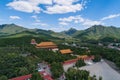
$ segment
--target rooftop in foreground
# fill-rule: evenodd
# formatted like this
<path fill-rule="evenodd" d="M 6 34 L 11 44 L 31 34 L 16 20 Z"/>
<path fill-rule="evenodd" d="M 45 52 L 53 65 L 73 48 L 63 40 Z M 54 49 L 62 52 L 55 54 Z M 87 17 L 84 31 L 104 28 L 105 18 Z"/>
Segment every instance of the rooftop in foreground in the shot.
<path fill-rule="evenodd" d="M 27 74 L 29 75 L 26 75 L 14 78 L 8 80 L 26 80 L 31 78 L 32 76 L 32 74 Z M 45 79 L 43 80 L 53 80 L 50 75 L 45 72 L 46 71 L 42 71 L 38 73 Z"/>

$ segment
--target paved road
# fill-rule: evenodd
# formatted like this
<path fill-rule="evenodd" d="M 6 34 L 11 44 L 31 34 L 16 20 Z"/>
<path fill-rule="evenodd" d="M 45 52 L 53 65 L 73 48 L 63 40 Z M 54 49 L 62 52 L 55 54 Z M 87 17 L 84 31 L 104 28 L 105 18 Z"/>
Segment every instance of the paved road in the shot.
<path fill-rule="evenodd" d="M 97 78 L 100 76 L 102 76 L 103 80 L 120 80 L 120 74 L 110 67 L 107 63 L 103 61 L 104 62 L 99 62 L 95 64 L 89 65 L 91 66 L 85 66 L 78 69 L 81 69 L 90 71 L 90 75 L 93 76 L 94 74 L 98 77 Z"/>

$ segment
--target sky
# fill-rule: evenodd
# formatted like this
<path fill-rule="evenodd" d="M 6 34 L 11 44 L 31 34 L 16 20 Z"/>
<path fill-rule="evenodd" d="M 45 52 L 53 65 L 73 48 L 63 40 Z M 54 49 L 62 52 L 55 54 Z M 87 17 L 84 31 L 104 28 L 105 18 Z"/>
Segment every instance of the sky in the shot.
<path fill-rule="evenodd" d="M 83 30 L 88 28 L 94 25 L 98 25 L 113 26 L 120 27 L 120 0 L 0 0 L 0 24 L 9 24 L 13 23 L 24 27 L 27 28 L 33 29 L 35 28 L 48 30 L 52 30 L 57 32 L 65 30 L 67 30 L 70 28 L 75 28 L 79 30 Z"/>

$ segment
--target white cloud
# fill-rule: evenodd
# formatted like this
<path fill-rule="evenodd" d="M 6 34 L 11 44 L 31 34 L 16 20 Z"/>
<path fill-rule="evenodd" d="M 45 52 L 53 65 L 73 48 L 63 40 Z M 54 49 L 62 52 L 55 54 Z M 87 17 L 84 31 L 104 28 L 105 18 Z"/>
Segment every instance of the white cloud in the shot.
<path fill-rule="evenodd" d="M 45 11 L 46 13 L 51 14 L 60 14 L 72 12 L 76 12 L 82 10 L 82 8 L 83 8 L 81 4 L 75 4 L 77 5 L 72 5 L 66 6 L 68 5 L 61 5 L 63 6 L 59 5 L 55 5 L 51 7 L 52 6 L 47 7 L 47 11 Z"/>
<path fill-rule="evenodd" d="M 41 21 L 37 15 L 32 15 L 34 16 L 30 16 L 35 20 L 34 23 L 31 24 L 34 26 L 50 26 L 48 24 L 41 22 Z"/>
<path fill-rule="evenodd" d="M 103 23 L 100 21 L 95 21 L 87 19 L 81 24 L 83 25 L 88 26 L 99 25 Z"/>
<path fill-rule="evenodd" d="M 53 4 L 54 3 L 56 4 L 52 6 L 47 6 L 46 9 L 46 11 L 43 11 L 49 14 L 62 14 L 72 12 L 82 11 L 80 10 L 84 9 L 84 7 L 82 3 L 78 3 L 79 0 L 53 0 Z"/>
<path fill-rule="evenodd" d="M 22 19 L 18 16 L 11 16 L 8 18 L 13 19 Z"/>
<path fill-rule="evenodd" d="M 7 6 L 8 6 L 13 9 L 24 12 L 33 13 L 31 12 L 40 13 L 41 9 L 39 6 L 39 4 L 52 4 L 52 0 L 14 0 L 14 1 L 7 4 Z"/>
<path fill-rule="evenodd" d="M 37 19 L 37 17 L 38 16 L 35 15 L 31 16 L 32 18 Z"/>
<path fill-rule="evenodd" d="M 106 17 L 104 17 L 100 20 L 106 20 L 115 18 L 120 17 L 120 14 L 112 14 L 114 15 L 110 15 Z"/>
<path fill-rule="evenodd" d="M 40 22 L 36 22 L 31 24 L 34 26 L 48 26 L 48 24 Z"/>
<path fill-rule="evenodd" d="M 60 25 L 65 25 L 65 26 L 69 24 L 65 22 L 59 22 Z"/>
<path fill-rule="evenodd" d="M 80 11 L 84 9 L 85 5 L 87 2 L 86 0 L 53 0 L 54 5 L 52 6 L 47 6 L 45 11 L 43 12 L 50 14 L 62 14 L 71 12 L 75 12 Z M 80 1 L 81 1 L 81 2 L 80 3 Z"/>
<path fill-rule="evenodd" d="M 32 12 L 37 13 L 44 12 L 50 14 L 62 14 L 72 12 L 82 11 L 80 10 L 84 9 L 85 3 L 86 5 L 86 0 L 79 2 L 81 0 L 14 0 L 14 1 L 7 4 L 7 6 L 15 10 L 29 13 L 34 13 Z M 38 5 L 42 5 L 40 4 L 44 4 L 43 7 L 44 5 L 44 9 Z"/>
<path fill-rule="evenodd" d="M 31 12 L 39 13 L 40 12 L 40 8 L 38 6 L 34 5 L 33 5 L 30 3 L 26 1 L 16 1 L 12 2 L 6 5 L 16 10 L 24 12 L 33 13 Z"/>
<path fill-rule="evenodd" d="M 35 5 L 43 4 L 50 5 L 52 4 L 52 0 L 26 0 Z"/>
<path fill-rule="evenodd" d="M 40 21 L 37 15 L 32 15 L 34 16 L 30 16 L 34 19 L 35 19 L 35 22 L 40 22 Z"/>
<path fill-rule="evenodd" d="M 71 16 L 66 18 L 59 18 L 59 21 L 66 22 L 70 22 L 74 21 L 83 22 L 85 20 L 79 15 L 75 16 Z"/>
<path fill-rule="evenodd" d="M 85 26 L 89 26 L 102 24 L 102 22 L 101 21 L 97 21 L 86 19 L 82 17 L 79 15 L 75 16 L 71 16 L 66 18 L 59 18 L 60 23 L 59 21 L 60 24 L 61 22 L 64 23 L 68 24 L 72 23 L 77 24 L 81 24 Z M 61 25 L 63 25 L 62 23 Z"/>
<path fill-rule="evenodd" d="M 48 24 L 41 22 L 38 16 L 36 15 L 32 15 L 34 16 L 30 16 L 35 20 L 35 22 L 31 24 L 34 26 L 48 26 Z"/>

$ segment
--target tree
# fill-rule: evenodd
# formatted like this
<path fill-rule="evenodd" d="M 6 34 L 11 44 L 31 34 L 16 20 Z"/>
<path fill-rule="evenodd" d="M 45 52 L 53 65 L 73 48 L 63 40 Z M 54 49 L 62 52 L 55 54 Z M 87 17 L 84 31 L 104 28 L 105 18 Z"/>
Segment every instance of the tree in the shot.
<path fill-rule="evenodd" d="M 102 77 L 100 75 L 99 80 L 102 80 Z"/>
<path fill-rule="evenodd" d="M 101 56 L 99 55 L 95 55 L 95 56 L 93 60 L 95 62 L 99 62 L 101 60 Z"/>
<path fill-rule="evenodd" d="M 84 61 L 85 60 L 81 60 L 81 59 L 77 61 L 75 65 L 77 67 L 81 67 L 86 65 Z"/>
<path fill-rule="evenodd" d="M 30 73 L 32 73 L 36 71 L 36 69 L 35 65 L 31 64 L 33 65 L 30 64 L 29 71 L 30 69 Z"/>
<path fill-rule="evenodd" d="M 38 72 L 34 72 L 36 73 L 33 73 L 31 79 L 29 80 L 43 80 L 43 79 L 39 73 Z"/>
<path fill-rule="evenodd" d="M 8 80 L 8 78 L 7 77 L 3 75 L 4 76 L 0 76 L 0 80 Z"/>
<path fill-rule="evenodd" d="M 57 62 L 59 63 L 53 62 L 51 65 L 51 71 L 54 78 L 58 78 L 62 75 L 64 71 L 61 63 Z"/>
<path fill-rule="evenodd" d="M 67 80 L 88 80 L 89 74 L 89 72 L 85 70 L 82 70 L 71 68 L 70 67 L 66 73 L 66 75 L 65 75 Z"/>
<path fill-rule="evenodd" d="M 19 74 L 21 75 L 25 75 L 29 73 L 28 69 L 24 67 L 22 67 L 21 69 L 20 67 Z"/>
<path fill-rule="evenodd" d="M 96 77 L 96 75 L 93 75 L 92 80 L 97 80 Z"/>
<path fill-rule="evenodd" d="M 92 80 L 92 77 L 90 76 L 88 76 L 88 80 Z"/>

